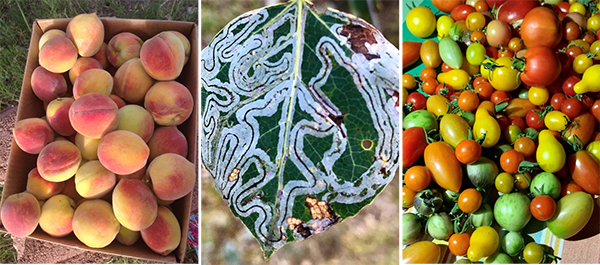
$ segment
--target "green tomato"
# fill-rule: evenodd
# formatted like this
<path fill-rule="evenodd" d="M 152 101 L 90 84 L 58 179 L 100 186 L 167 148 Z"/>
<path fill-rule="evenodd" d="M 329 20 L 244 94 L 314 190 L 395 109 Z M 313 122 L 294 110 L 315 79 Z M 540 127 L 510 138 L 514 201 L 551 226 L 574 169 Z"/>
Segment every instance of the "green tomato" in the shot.
<path fill-rule="evenodd" d="M 490 159 L 486 157 L 481 156 L 476 162 L 466 165 L 466 171 L 467 175 L 470 180 L 476 187 L 485 188 L 492 186 L 494 183 L 495 179 L 499 172 L 498 165 Z"/>
<path fill-rule="evenodd" d="M 452 264 L 472 264 L 472 262 L 468 259 L 458 259 Z"/>
<path fill-rule="evenodd" d="M 513 262 L 511 258 L 507 255 L 503 253 L 498 252 L 488 257 L 484 262 L 484 264 L 512 264 Z"/>
<path fill-rule="evenodd" d="M 519 90 L 518 98 L 527 99 L 529 99 L 529 90 L 526 88 L 521 88 L 523 89 Z"/>
<path fill-rule="evenodd" d="M 525 247 L 523 251 L 523 255 L 526 262 L 530 264 L 537 264 L 541 263 L 544 257 L 544 253 L 542 247 L 538 244 L 534 242 L 529 242 Z"/>
<path fill-rule="evenodd" d="M 493 222 L 494 218 L 492 208 L 490 205 L 486 204 L 482 204 L 478 210 L 472 213 L 471 214 L 470 219 L 471 217 L 471 222 L 474 227 L 478 228 L 482 226 L 491 226 Z"/>
<path fill-rule="evenodd" d="M 422 224 L 417 215 L 413 213 L 403 213 L 402 216 L 402 244 L 405 245 L 410 244 L 414 242 L 420 238 L 422 234 Z"/>
<path fill-rule="evenodd" d="M 424 38 L 428 37 L 435 31 L 436 21 L 435 15 L 433 13 L 429 8 L 420 6 L 414 8 L 409 11 L 407 15 L 406 20 L 407 27 L 411 33 L 415 36 L 420 38 Z"/>
<path fill-rule="evenodd" d="M 530 187 L 530 192 L 536 197 L 542 195 L 547 195 L 551 197 L 555 200 L 559 198 L 561 191 L 561 184 L 557 177 L 553 174 L 548 172 L 543 172 L 536 175 L 532 180 Z"/>
<path fill-rule="evenodd" d="M 509 232 L 502 238 L 500 243 L 501 243 L 502 248 L 507 255 L 514 256 L 518 254 L 519 254 L 524 247 L 524 240 L 520 233 L 514 232 Z"/>
<path fill-rule="evenodd" d="M 499 197 L 494 206 L 494 215 L 496 222 L 507 230 L 515 232 L 518 232 L 525 227 L 531 218 L 530 208 L 530 199 L 525 195 L 514 191 L 513 193 L 505 194 Z"/>
<path fill-rule="evenodd" d="M 445 37 L 440 40 L 439 44 L 439 48 L 440 56 L 443 62 L 444 62 L 449 66 L 454 69 L 459 69 L 463 62 L 463 56 L 459 46 L 454 40 L 449 37 Z"/>
<path fill-rule="evenodd" d="M 403 120 L 403 127 L 405 130 L 412 127 L 421 127 L 428 131 L 434 129 L 438 129 L 438 123 L 434 115 L 430 112 L 426 110 L 417 110 L 408 114 Z"/>
<path fill-rule="evenodd" d="M 486 52 L 485 48 L 482 44 L 478 43 L 471 43 L 473 44 L 469 45 L 466 51 L 466 57 L 468 62 L 472 65 L 480 65 L 485 59 Z"/>
<path fill-rule="evenodd" d="M 594 209 L 594 200 L 590 194 L 583 192 L 575 192 L 570 194 L 569 194 L 560 199 L 556 205 L 556 210 L 554 216 L 546 222 L 548 228 L 557 238 L 567 239 L 573 236 L 583 229 L 590 219 Z"/>
<path fill-rule="evenodd" d="M 447 213 L 443 212 L 441 213 L 436 213 L 431 216 L 428 220 L 426 226 L 427 231 L 430 236 L 435 239 L 442 240 L 446 240 L 454 233 L 454 229 L 453 224 L 450 218 Z"/>

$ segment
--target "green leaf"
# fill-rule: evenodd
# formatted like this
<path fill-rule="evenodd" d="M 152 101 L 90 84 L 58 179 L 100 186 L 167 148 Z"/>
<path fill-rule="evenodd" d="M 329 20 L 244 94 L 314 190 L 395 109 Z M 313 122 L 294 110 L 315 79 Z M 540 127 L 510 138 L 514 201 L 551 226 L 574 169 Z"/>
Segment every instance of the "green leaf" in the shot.
<path fill-rule="evenodd" d="M 355 215 L 375 198 L 392 179 L 399 166 L 400 112 L 399 97 L 399 50 L 386 40 L 373 26 L 353 16 L 331 9 L 324 14 L 317 14 L 310 2 L 303 0 L 295 0 L 288 3 L 271 6 L 241 15 L 223 28 L 201 54 L 202 119 L 201 148 L 203 163 L 213 177 L 214 184 L 236 217 L 242 221 L 261 245 L 266 259 L 287 242 L 302 240 L 326 230 L 336 223 Z"/>

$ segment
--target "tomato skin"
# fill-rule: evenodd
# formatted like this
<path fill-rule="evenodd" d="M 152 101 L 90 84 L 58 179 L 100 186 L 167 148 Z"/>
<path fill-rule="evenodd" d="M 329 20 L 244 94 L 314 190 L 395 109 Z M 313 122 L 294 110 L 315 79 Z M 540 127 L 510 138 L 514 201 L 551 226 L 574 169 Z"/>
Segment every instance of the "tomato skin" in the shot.
<path fill-rule="evenodd" d="M 402 60 L 403 69 L 417 62 L 419 58 L 419 52 L 418 52 L 420 49 L 422 44 L 420 42 L 410 41 L 403 41 L 402 45 L 403 53 Z"/>
<path fill-rule="evenodd" d="M 437 68 L 441 63 L 441 59 L 439 53 L 439 49 L 438 44 L 436 41 L 432 40 L 427 40 L 422 43 L 422 44 L 420 48 L 420 57 L 423 63 L 426 67 Z"/>
<path fill-rule="evenodd" d="M 439 10 L 445 13 L 451 13 L 452 10 L 457 6 L 465 3 L 465 0 L 431 0 L 432 4 Z"/>
<path fill-rule="evenodd" d="M 519 163 L 523 161 L 525 157 L 515 150 L 507 150 L 501 155 L 500 159 L 500 163 L 501 167 L 505 172 L 513 174 L 518 172 Z"/>
<path fill-rule="evenodd" d="M 568 163 L 569 171 L 574 181 L 584 190 L 588 193 L 598 195 L 596 194 L 600 194 L 600 165 L 586 150 L 582 150 L 570 155 L 568 159 Z"/>
<path fill-rule="evenodd" d="M 435 78 L 437 77 L 437 73 L 435 69 L 431 67 L 426 67 L 421 70 L 420 75 L 421 80 L 423 80 L 427 78 Z"/>
<path fill-rule="evenodd" d="M 537 264 L 541 263 L 544 257 L 544 253 L 542 248 L 535 242 L 529 242 L 525 247 L 523 251 L 523 255 L 526 262 L 532 264 Z"/>
<path fill-rule="evenodd" d="M 468 138 L 470 127 L 466 121 L 461 117 L 455 114 L 447 114 L 443 116 L 440 122 L 440 133 L 443 141 L 449 144 L 454 148 L 458 145 L 458 143 Z"/>
<path fill-rule="evenodd" d="M 531 103 L 529 99 L 518 98 L 514 98 L 509 101 L 509 105 L 504 109 L 504 113 L 509 117 L 514 115 L 519 117 L 522 118 L 526 118 L 526 117 L 530 111 L 535 109 L 538 107 Z M 527 124 L 530 126 L 528 122 Z"/>
<path fill-rule="evenodd" d="M 564 101 L 566 100 L 566 95 L 565 97 L 564 93 L 556 93 L 551 97 L 550 102 L 554 110 L 561 110 L 561 106 Z"/>
<path fill-rule="evenodd" d="M 496 177 L 495 182 L 495 186 L 498 191 L 507 194 L 505 193 L 510 193 L 514 187 L 515 180 L 513 176 L 511 174 L 504 172 L 502 172 Z"/>
<path fill-rule="evenodd" d="M 417 264 L 426 263 L 433 264 L 438 263 L 441 255 L 441 251 L 440 247 L 436 244 L 430 241 L 421 241 L 412 244 L 402 250 L 402 264 Z"/>
<path fill-rule="evenodd" d="M 579 125 L 570 125 L 565 133 L 562 137 L 562 139 L 569 142 L 574 143 L 575 139 L 574 136 L 577 135 L 585 146 L 591 139 L 594 130 L 597 126 L 595 120 L 591 114 L 586 111 L 582 111 L 579 115 L 575 117 L 572 121 L 577 123 Z"/>
<path fill-rule="evenodd" d="M 422 93 L 418 92 L 414 92 L 410 94 L 409 94 L 406 101 L 412 104 L 412 106 L 411 110 L 421 110 L 425 108 L 426 106 L 426 101 L 427 99 Z"/>
<path fill-rule="evenodd" d="M 425 149 L 427 146 L 426 134 L 425 130 L 421 127 L 412 127 L 403 131 L 403 135 L 402 156 L 403 156 L 402 167 L 408 167 L 415 163 L 423 154 Z"/>
<path fill-rule="evenodd" d="M 464 212 L 467 213 L 471 213 L 476 211 L 481 206 L 482 200 L 482 196 L 480 192 L 473 188 L 471 188 L 464 190 L 460 195 L 458 201 L 459 208 Z"/>
<path fill-rule="evenodd" d="M 427 110 L 432 113 L 437 117 L 438 117 L 447 113 L 448 109 L 447 102 L 448 104 L 448 100 L 446 97 L 439 95 L 432 95 L 427 99 L 426 106 Z"/>
<path fill-rule="evenodd" d="M 508 117 L 510 121 L 510 125 L 514 125 L 518 127 L 522 131 L 524 131 L 526 127 L 527 126 L 525 122 L 521 117 L 515 116 L 514 115 Z"/>
<path fill-rule="evenodd" d="M 536 130 L 540 130 L 544 128 L 545 126 L 544 119 L 540 119 L 540 115 L 534 112 L 535 111 L 534 110 L 530 110 L 527 114 L 525 120 L 528 126 Z M 542 110 L 538 109 L 536 111 L 540 111 Z"/>
<path fill-rule="evenodd" d="M 530 49 L 537 46 L 546 46 L 552 48 L 558 44 L 562 38 L 562 25 L 560 20 L 552 10 L 545 7 L 536 7 L 527 13 L 522 22 L 521 27 L 521 36 L 523 39 L 525 45 Z"/>
<path fill-rule="evenodd" d="M 540 87 L 532 86 L 529 90 L 528 94 L 528 98 L 532 104 L 539 106 L 544 105 L 548 100 L 549 94 L 548 90 L 544 87 Z"/>
<path fill-rule="evenodd" d="M 493 254 L 497 250 L 499 242 L 499 238 L 498 234 L 495 229 L 489 226 L 481 226 L 475 230 L 471 236 L 470 240 L 470 244 L 467 255 L 469 259 L 473 262 L 477 261 L 483 257 L 487 257 Z"/>
<path fill-rule="evenodd" d="M 467 16 L 476 10 L 471 6 L 466 4 L 462 4 L 453 8 L 451 12 L 451 18 L 455 21 L 462 21 L 466 20 Z"/>
<path fill-rule="evenodd" d="M 488 83 L 486 78 L 486 82 L 483 82 L 474 86 L 475 91 L 476 90 L 478 97 L 482 100 L 486 100 L 490 99 L 491 95 L 492 94 L 493 94 L 494 89 L 489 82 Z"/>
<path fill-rule="evenodd" d="M 566 122 L 568 122 L 571 120 L 565 114 L 559 111 L 552 111 L 548 113 L 547 113 L 544 118 L 544 122 L 547 128 L 554 131 L 561 131 L 565 129 L 566 129 Z"/>
<path fill-rule="evenodd" d="M 590 219 L 594 209 L 594 201 L 591 195 L 584 192 L 575 192 L 565 196 L 558 201 L 555 214 L 552 218 L 546 221 L 548 229 L 558 238 L 567 239 L 573 236 L 583 229 Z"/>
<path fill-rule="evenodd" d="M 458 100 L 458 107 L 464 111 L 472 111 L 476 109 L 479 104 L 479 98 L 476 93 L 472 91 L 466 90 L 461 93 Z"/>
<path fill-rule="evenodd" d="M 574 90 L 574 85 L 582 80 L 578 77 L 574 76 L 570 76 L 564 80 L 562 88 L 563 91 L 566 96 L 575 96 L 576 94 Z"/>
<path fill-rule="evenodd" d="M 456 158 L 454 151 L 450 145 L 444 142 L 435 142 L 430 144 L 425 148 L 424 155 L 425 166 L 430 169 L 432 178 L 437 184 L 443 188 L 454 192 L 458 192 L 461 186 L 463 177 L 461 164 Z"/>
<path fill-rule="evenodd" d="M 486 40 L 490 47 L 497 47 L 500 45 L 507 46 L 511 38 L 511 29 L 509 25 L 505 22 L 500 20 L 494 20 L 489 22 L 486 29 Z"/>
<path fill-rule="evenodd" d="M 436 18 L 432 11 L 427 7 L 419 6 L 414 8 L 409 11 L 406 17 L 406 23 L 407 27 L 412 34 L 417 37 L 421 38 L 425 38 L 430 36 L 435 31 L 436 27 Z"/>
<path fill-rule="evenodd" d="M 463 256 L 467 254 L 468 248 L 470 245 L 470 235 L 467 233 L 455 233 L 449 238 L 448 243 L 448 247 L 452 254 L 456 256 Z"/>
<path fill-rule="evenodd" d="M 483 109 L 478 109 L 476 112 L 476 117 L 475 122 L 473 126 L 473 134 L 476 139 L 482 136 L 485 132 L 486 134 L 485 138 L 481 145 L 483 147 L 489 147 L 493 146 L 497 143 L 500 138 L 501 134 L 501 130 L 500 126 L 494 117 L 489 114 L 487 110 Z"/>
<path fill-rule="evenodd" d="M 515 141 L 514 146 L 514 150 L 518 152 L 524 156 L 522 157 L 528 157 L 532 156 L 535 152 L 536 150 L 536 146 L 532 139 L 531 139 L 527 137 L 520 137 Z"/>
<path fill-rule="evenodd" d="M 408 208 L 412 206 L 413 206 L 416 193 L 405 186 L 403 186 L 402 189 L 402 203 L 403 207 Z"/>
<path fill-rule="evenodd" d="M 565 197 L 566 195 L 571 194 L 577 192 L 583 192 L 583 190 L 580 186 L 573 182 L 569 182 L 571 183 L 567 183 L 561 187 L 561 197 Z"/>
<path fill-rule="evenodd" d="M 458 160 L 463 164 L 470 164 L 476 162 L 481 157 L 482 149 L 480 145 L 476 141 L 468 139 L 465 139 L 458 143 L 455 150 L 455 155 Z"/>
<path fill-rule="evenodd" d="M 578 24 L 576 22 L 570 21 L 565 24 L 563 30 L 563 35 L 565 39 L 565 40 L 569 41 L 574 40 L 578 38 L 580 33 L 580 29 Z"/>
<path fill-rule="evenodd" d="M 537 1 L 526 1 L 520 0 L 516 1 L 512 0 L 507 0 L 498 10 L 497 15 L 498 19 L 503 21 L 507 23 L 511 23 L 519 19 L 523 19 L 528 12 L 534 8 L 540 6 L 540 3 Z"/>
<path fill-rule="evenodd" d="M 600 99 L 596 99 L 593 103 L 592 108 L 591 106 L 590 111 L 596 121 L 596 122 L 600 123 Z"/>
<path fill-rule="evenodd" d="M 525 53 L 525 61 L 526 59 L 525 69 L 522 73 L 521 78 L 524 83 L 530 86 L 537 87 L 544 87 L 550 84 L 556 80 L 560 74 L 562 69 L 561 63 L 557 55 L 552 49 L 545 46 L 537 46 L 528 49 Z"/>
<path fill-rule="evenodd" d="M 408 169 L 404 175 L 404 182 L 406 186 L 414 192 L 418 192 L 425 189 L 429 186 L 431 179 L 431 175 L 429 169 L 425 167 L 416 165 L 418 166 L 413 166 Z"/>
<path fill-rule="evenodd" d="M 566 159 L 566 155 L 565 151 L 563 147 L 550 130 L 542 130 L 538 137 L 540 143 L 536 151 L 536 159 L 542 169 L 547 172 L 553 173 L 558 171 L 565 165 Z"/>
<path fill-rule="evenodd" d="M 540 221 L 545 221 L 549 219 L 554 215 L 556 208 L 556 204 L 554 200 L 550 196 L 546 195 L 541 195 L 535 197 L 531 202 L 530 206 L 530 210 L 533 217 Z"/>

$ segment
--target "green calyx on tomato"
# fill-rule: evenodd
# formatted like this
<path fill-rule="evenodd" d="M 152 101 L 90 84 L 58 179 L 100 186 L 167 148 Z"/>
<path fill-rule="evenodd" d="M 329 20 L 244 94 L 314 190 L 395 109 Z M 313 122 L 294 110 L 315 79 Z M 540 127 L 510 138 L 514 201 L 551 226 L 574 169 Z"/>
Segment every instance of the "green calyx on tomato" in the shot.
<path fill-rule="evenodd" d="M 415 210 L 421 214 L 427 216 L 429 216 L 433 214 L 442 207 L 443 201 L 442 196 L 440 192 L 434 189 L 427 189 L 417 193 L 415 196 L 414 203 Z"/>

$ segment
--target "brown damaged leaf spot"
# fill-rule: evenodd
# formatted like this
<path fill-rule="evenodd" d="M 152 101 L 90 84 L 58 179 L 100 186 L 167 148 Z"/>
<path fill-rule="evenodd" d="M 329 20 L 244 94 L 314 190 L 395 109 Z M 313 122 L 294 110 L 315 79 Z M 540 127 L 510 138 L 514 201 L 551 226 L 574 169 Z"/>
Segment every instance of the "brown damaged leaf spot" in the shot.
<path fill-rule="evenodd" d="M 302 221 L 300 219 L 292 217 L 290 217 L 287 219 L 288 227 L 290 230 L 294 230 L 295 228 L 301 224 L 302 224 Z"/>
<path fill-rule="evenodd" d="M 323 201 L 319 201 L 315 198 L 313 198 L 308 195 L 306 196 L 305 205 L 309 208 L 311 215 L 312 219 L 317 219 L 332 218 L 332 213 L 330 212 L 331 210 L 327 202 Z"/>
<path fill-rule="evenodd" d="M 240 171 L 240 169 L 236 168 L 234 168 L 232 172 L 230 174 L 228 178 L 228 181 L 234 181 L 238 179 L 238 175 Z"/>
<path fill-rule="evenodd" d="M 376 54 L 370 54 L 365 44 L 365 43 L 374 44 L 378 44 L 374 36 L 376 29 L 370 27 L 368 28 L 361 25 L 354 24 L 350 24 L 344 25 L 342 30 L 340 34 L 347 38 L 352 50 L 356 53 L 363 54 L 367 60 L 371 60 L 376 58 L 380 58 L 380 56 Z"/>

